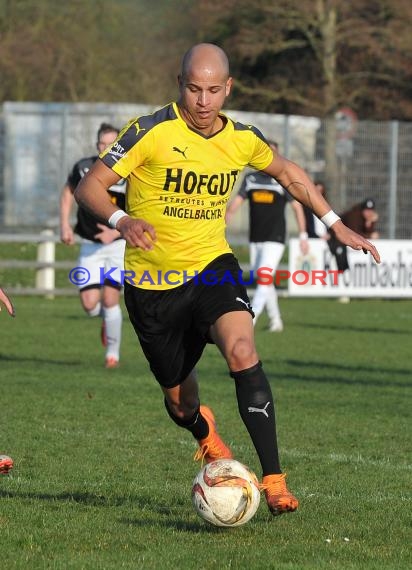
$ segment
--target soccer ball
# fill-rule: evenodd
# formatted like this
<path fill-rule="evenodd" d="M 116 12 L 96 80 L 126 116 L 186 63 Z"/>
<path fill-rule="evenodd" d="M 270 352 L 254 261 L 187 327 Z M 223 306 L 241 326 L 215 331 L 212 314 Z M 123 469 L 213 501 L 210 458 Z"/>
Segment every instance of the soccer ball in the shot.
<path fill-rule="evenodd" d="M 233 459 L 219 459 L 204 466 L 194 479 L 192 487 L 192 501 L 196 511 L 203 519 L 216 526 L 225 527 L 233 527 L 242 525 L 249 521 L 257 511 L 260 500 L 259 484 L 256 476 L 248 467 Z"/>

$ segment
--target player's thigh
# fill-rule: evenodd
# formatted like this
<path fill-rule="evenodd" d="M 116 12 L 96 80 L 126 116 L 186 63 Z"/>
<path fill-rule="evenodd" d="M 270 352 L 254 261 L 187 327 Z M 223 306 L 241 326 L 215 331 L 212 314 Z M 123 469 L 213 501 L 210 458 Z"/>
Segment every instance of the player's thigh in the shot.
<path fill-rule="evenodd" d="M 257 242 L 252 242 L 249 244 L 249 248 L 250 260 L 251 270 L 252 270 L 256 272 L 258 268 L 262 266 L 261 262 L 262 254 L 262 245 L 264 244 Z"/>
<path fill-rule="evenodd" d="M 101 282 L 104 284 L 115 285 L 123 285 L 124 279 L 124 260 L 125 240 L 116 240 L 108 244 L 103 244 L 99 253 L 100 273 Z"/>
<path fill-rule="evenodd" d="M 117 239 L 110 244 L 107 244 L 104 259 L 105 263 L 105 267 L 110 268 L 116 268 L 115 275 L 119 275 L 119 283 L 121 280 L 121 273 L 124 269 L 125 240 L 121 239 Z"/>
<path fill-rule="evenodd" d="M 82 244 L 78 261 L 79 266 L 86 270 L 88 273 L 88 282 L 83 284 L 85 286 L 90 286 L 92 285 L 101 286 L 103 283 L 102 271 L 104 274 L 104 261 L 103 244 L 92 243 Z"/>
<path fill-rule="evenodd" d="M 225 359 L 230 370 L 238 370 L 247 368 L 252 366 L 257 363 L 258 357 L 254 342 L 253 323 L 251 315 L 245 311 L 233 311 L 223 315 L 210 327 L 210 336 L 221 352 Z"/>
<path fill-rule="evenodd" d="M 285 246 L 283 243 L 275 242 L 262 242 L 260 250 L 260 266 L 270 268 L 274 272 L 278 266 L 282 257 L 284 250 Z"/>
<path fill-rule="evenodd" d="M 109 308 L 119 304 L 122 289 L 120 284 L 108 283 L 106 282 L 102 290 L 102 299 L 104 307 Z"/>

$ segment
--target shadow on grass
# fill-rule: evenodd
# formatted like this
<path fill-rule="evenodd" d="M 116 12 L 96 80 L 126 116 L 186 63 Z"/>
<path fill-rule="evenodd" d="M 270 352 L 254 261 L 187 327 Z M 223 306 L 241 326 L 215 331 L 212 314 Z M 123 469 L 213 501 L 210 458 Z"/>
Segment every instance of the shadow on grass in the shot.
<path fill-rule="evenodd" d="M 346 326 L 341 324 L 337 325 L 320 323 L 306 323 L 302 325 L 300 322 L 295 324 L 301 326 L 304 328 L 312 328 L 336 331 L 342 332 L 345 331 L 367 333 L 378 333 L 406 335 L 411 335 L 411 330 L 381 327 L 364 327 L 360 326 L 346 325 Z"/>
<path fill-rule="evenodd" d="M 194 533 L 202 533 L 208 532 L 214 534 L 227 531 L 225 528 L 214 527 L 206 523 L 199 522 L 193 523 L 185 522 L 181 520 L 171 518 L 168 514 L 167 519 L 163 520 L 156 518 L 151 521 L 136 519 L 138 518 L 125 518 L 119 519 L 119 522 L 126 525 L 139 526 L 146 526 L 152 524 L 156 527 L 160 525 L 180 531 L 184 531 Z"/>
<path fill-rule="evenodd" d="M 289 365 L 306 368 L 315 367 L 320 367 L 323 369 L 330 369 L 353 372 L 363 372 L 370 373 L 372 372 L 390 374 L 397 374 L 411 376 L 411 370 L 405 369 L 384 368 L 380 366 L 377 370 L 367 366 L 353 365 L 330 363 L 309 361 L 305 361 L 290 359 L 283 361 Z"/>
<path fill-rule="evenodd" d="M 22 357 L 21 355 L 11 356 L 6 354 L 0 353 L 0 361 L 15 362 L 21 363 L 24 362 L 30 362 L 40 364 L 52 364 L 60 366 L 76 366 L 84 364 L 81 360 L 54 360 L 36 357 Z"/>
<path fill-rule="evenodd" d="M 383 368 L 375 369 L 370 367 L 355 365 L 352 366 L 343 364 L 329 363 L 314 361 L 304 361 L 291 359 L 287 359 L 282 362 L 299 370 L 296 374 L 285 373 L 281 373 L 277 376 L 282 379 L 308 382 L 325 383 L 335 383 L 351 385 L 373 386 L 378 387 L 395 387 L 408 388 L 412 387 L 412 382 L 393 381 L 381 380 L 369 377 L 367 375 L 384 373 L 394 376 L 398 375 L 411 376 L 410 370 L 404 369 Z M 320 369 L 330 371 L 331 376 L 325 377 L 314 377 L 299 371 L 301 370 Z M 349 378 L 346 376 L 339 375 L 339 373 L 348 373 L 355 374 L 364 373 L 363 379 Z M 269 365 L 277 361 L 265 357 L 266 370 Z"/>
<path fill-rule="evenodd" d="M 158 526 L 160 525 L 178 530 L 192 532 L 210 532 L 214 533 L 226 530 L 206 524 L 200 521 L 195 523 L 186 522 L 176 517 L 176 511 L 182 508 L 182 505 L 176 504 L 169 506 L 162 506 L 150 499 L 146 499 L 143 497 L 107 497 L 86 492 L 58 493 L 59 494 L 22 492 L 7 490 L 0 490 L 0 498 L 11 499 L 19 499 L 38 500 L 55 504 L 56 508 L 60 508 L 56 503 L 60 502 L 75 503 L 93 507 L 121 507 L 125 505 L 132 505 L 143 510 L 144 514 L 141 519 L 137 517 L 119 518 L 119 522 L 126 525 L 143 526 Z M 153 519 L 148 518 L 151 512 L 153 515 Z M 164 518 L 159 518 L 159 515 Z"/>

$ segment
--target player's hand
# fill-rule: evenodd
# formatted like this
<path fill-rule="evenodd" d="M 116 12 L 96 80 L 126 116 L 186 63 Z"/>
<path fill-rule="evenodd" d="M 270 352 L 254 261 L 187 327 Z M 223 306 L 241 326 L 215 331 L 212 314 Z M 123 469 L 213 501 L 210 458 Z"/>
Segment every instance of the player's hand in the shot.
<path fill-rule="evenodd" d="M 117 228 L 120 232 L 122 236 L 126 240 L 128 244 L 134 247 L 139 247 L 145 251 L 149 251 L 153 249 L 153 244 L 156 240 L 156 233 L 152 225 L 142 219 L 136 219 L 128 216 L 120 219 L 117 225 Z"/>
<path fill-rule="evenodd" d="M 362 236 L 351 230 L 340 221 L 337 221 L 331 228 L 335 234 L 337 239 L 342 243 L 350 247 L 355 250 L 363 250 L 365 254 L 369 251 L 377 263 L 381 262 L 379 253 L 374 245 Z"/>
<path fill-rule="evenodd" d="M 67 225 L 63 226 L 62 224 L 60 233 L 61 235 L 61 240 L 64 244 L 69 245 L 73 245 L 75 242 L 74 233 L 71 227 L 72 226 Z"/>
<path fill-rule="evenodd" d="M 119 236 L 119 231 L 97 222 L 97 226 L 100 231 L 93 237 L 98 240 L 102 243 L 107 245 L 111 243 L 116 240 Z"/>
<path fill-rule="evenodd" d="M 15 315 L 15 311 L 12 303 L 10 299 L 0 286 L 0 302 L 3 303 L 6 309 L 10 316 L 14 317 Z M 0 305 L 0 312 L 1 310 L 1 303 Z"/>

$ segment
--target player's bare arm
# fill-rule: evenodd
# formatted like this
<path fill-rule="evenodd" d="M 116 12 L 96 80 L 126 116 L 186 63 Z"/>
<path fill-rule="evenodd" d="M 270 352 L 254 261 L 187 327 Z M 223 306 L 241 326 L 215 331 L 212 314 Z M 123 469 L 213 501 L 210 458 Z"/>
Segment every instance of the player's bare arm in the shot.
<path fill-rule="evenodd" d="M 303 169 L 291 161 L 279 155 L 275 155 L 270 165 L 264 170 L 278 181 L 293 197 L 304 205 L 307 206 L 320 218 L 332 210 L 331 206 L 327 202 L 320 192 L 318 192 L 312 181 Z M 366 253 L 369 251 L 377 263 L 380 263 L 380 256 L 375 246 L 360 235 L 347 228 L 338 218 L 330 228 L 335 234 L 338 240 L 344 244 L 356 250 L 362 250 Z"/>
<path fill-rule="evenodd" d="M 112 202 L 108 193 L 108 189 L 122 178 L 108 167 L 100 160 L 97 160 L 86 174 L 81 180 L 74 192 L 74 196 L 79 205 L 92 212 L 95 216 L 108 220 L 113 213 L 118 209 Z"/>
<path fill-rule="evenodd" d="M 74 193 L 76 201 L 83 207 L 87 209 L 100 218 L 108 220 L 119 208 L 113 205 L 107 190 L 122 178 L 100 160 L 97 160 L 89 171 L 80 182 Z M 122 237 L 133 247 L 140 247 L 145 250 L 151 250 L 156 237 L 154 229 L 149 223 L 144 220 L 130 218 L 129 216 L 125 216 L 117 222 L 115 229 L 119 231 Z"/>
<path fill-rule="evenodd" d="M 229 204 L 227 208 L 225 218 L 226 224 L 229 224 L 234 215 L 239 208 L 243 203 L 244 202 L 244 198 L 238 195 L 229 203 Z"/>
<path fill-rule="evenodd" d="M 73 245 L 75 241 L 74 233 L 70 223 L 70 215 L 72 207 L 73 201 L 74 203 L 73 193 L 70 187 L 66 184 L 63 188 L 60 199 L 60 233 L 61 241 L 67 245 Z"/>

